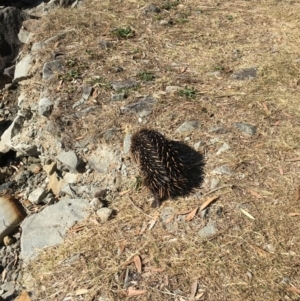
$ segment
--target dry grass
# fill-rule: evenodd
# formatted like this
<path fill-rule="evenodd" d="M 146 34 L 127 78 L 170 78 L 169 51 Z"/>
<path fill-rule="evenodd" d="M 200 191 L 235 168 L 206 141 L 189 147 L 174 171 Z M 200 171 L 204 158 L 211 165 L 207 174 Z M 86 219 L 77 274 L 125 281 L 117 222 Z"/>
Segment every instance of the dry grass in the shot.
<path fill-rule="evenodd" d="M 299 99 L 299 84 L 300 6 L 297 2 L 273 0 L 261 1 L 158 1 L 157 6 L 168 8 L 157 14 L 143 14 L 147 1 L 95 1 L 85 1 L 85 6 L 79 10 L 57 9 L 46 17 L 38 39 L 48 38 L 63 30 L 67 32 L 63 38 L 44 52 L 44 59 L 49 59 L 53 50 L 65 53 L 64 72 L 46 88 L 63 100 L 55 115 L 61 118 L 62 126 L 71 146 L 76 137 L 90 134 L 98 144 L 108 129 L 114 127 L 119 131 L 111 145 L 121 147 L 124 126 L 130 123 L 134 129 L 141 127 L 135 115 L 120 115 L 120 107 L 135 101 L 141 95 L 153 94 L 157 100 L 154 111 L 146 121 L 147 126 L 158 129 L 172 139 L 184 139 L 186 135 L 175 133 L 175 129 L 186 120 L 201 120 L 202 129 L 188 134 L 190 145 L 202 140 L 200 151 L 206 155 L 206 178 L 201 189 L 203 195 L 209 191 L 212 178 L 220 178 L 220 185 L 229 185 L 202 199 L 197 193 L 177 202 L 168 201 L 158 210 L 150 209 L 147 190 L 134 191 L 116 198 L 108 205 L 117 211 L 113 220 L 98 224 L 93 216 L 83 223 L 83 230 L 70 233 L 64 244 L 43 252 L 37 261 L 28 267 L 35 280 L 35 300 L 62 300 L 69 295 L 75 300 L 99 300 L 99 296 L 106 296 L 107 300 L 126 300 L 127 285 L 148 292 L 132 299 L 145 300 L 189 300 L 191 286 L 197 279 L 199 300 L 299 300 L 300 280 L 300 256 L 299 216 L 291 217 L 288 213 L 300 211 L 299 200 L 294 195 L 299 183 L 299 161 L 288 161 L 299 156 L 300 118 Z M 189 223 L 180 217 L 165 225 L 157 216 L 170 205 L 179 213 L 199 206 L 214 194 L 220 197 L 210 208 L 207 218 L 201 218 L 199 213 Z M 82 83 L 92 83 L 94 87 L 93 102 L 88 102 L 85 106 L 97 105 L 88 119 L 72 118 L 73 103 L 79 99 Z M 137 79 L 140 84 L 138 88 L 128 90 L 128 98 L 121 102 L 111 102 L 110 80 Z M 234 81 L 229 77 L 233 70 L 247 67 L 258 67 L 258 77 L 251 81 Z M 166 93 L 165 88 L 170 85 L 197 90 L 195 99 Z M 245 122 L 258 126 L 258 133 L 250 138 L 233 127 L 233 122 Z M 198 231 L 209 222 L 215 222 L 219 233 L 207 240 L 200 239 Z M 232 176 L 213 176 L 212 169 L 225 164 L 234 171 Z M 134 36 L 127 39 L 117 37 L 111 32 L 121 27 L 134 29 Z M 209 129 L 216 125 L 228 128 L 229 132 L 225 134 L 210 133 Z M 143 262 L 141 274 L 133 262 L 134 255 L 139 255 Z M 231 145 L 229 150 L 217 156 L 216 152 L 224 141 Z M 104 49 L 99 46 L 100 39 L 112 41 L 112 49 Z M 150 72 L 155 78 L 148 81 L 141 81 L 141 72 Z M 127 189 L 133 180 L 124 180 L 123 189 Z M 86 294 L 75 296 L 78 289 L 87 289 Z M 255 219 L 251 219 L 242 213 L 241 209 L 250 213 Z M 149 223 L 158 218 L 153 228 L 149 230 Z M 125 71 L 118 73 L 114 70 L 121 65 Z M 68 260 L 78 254 L 78 258 L 69 264 Z M 128 195 L 143 213 L 128 200 Z M 166 25 L 161 25 L 160 20 L 171 21 Z M 220 71 L 216 77 L 208 73 Z M 58 90 L 60 78 L 65 80 Z"/>

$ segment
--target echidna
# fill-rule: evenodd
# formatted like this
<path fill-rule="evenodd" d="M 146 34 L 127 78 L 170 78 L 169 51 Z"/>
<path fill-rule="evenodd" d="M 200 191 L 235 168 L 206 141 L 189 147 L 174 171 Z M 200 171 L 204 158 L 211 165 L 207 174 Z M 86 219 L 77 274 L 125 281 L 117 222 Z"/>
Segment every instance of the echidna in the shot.
<path fill-rule="evenodd" d="M 167 198 L 183 194 L 185 192 L 188 181 L 187 180 L 184 163 L 179 156 L 178 151 L 173 147 L 172 142 L 164 137 L 163 135 L 156 131 L 148 129 L 142 129 L 132 135 L 131 142 L 131 153 L 134 160 L 139 164 L 143 179 L 143 184 L 154 194 L 154 200 L 151 207 L 159 207 L 162 201 Z"/>

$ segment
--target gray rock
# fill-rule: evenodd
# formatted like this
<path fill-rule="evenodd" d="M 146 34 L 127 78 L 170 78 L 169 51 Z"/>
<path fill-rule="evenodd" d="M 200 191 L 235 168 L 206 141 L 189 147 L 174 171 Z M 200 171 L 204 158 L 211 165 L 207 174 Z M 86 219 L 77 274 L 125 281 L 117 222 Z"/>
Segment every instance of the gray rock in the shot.
<path fill-rule="evenodd" d="M 151 96 L 146 96 L 146 97 L 141 100 L 141 101 L 131 104 L 121 108 L 121 113 L 132 112 L 136 113 L 139 117 L 144 117 L 149 115 L 152 113 L 152 109 L 155 103 L 155 99 Z"/>
<path fill-rule="evenodd" d="M 211 127 L 208 131 L 209 133 L 224 134 L 230 132 L 230 129 L 224 127 L 218 126 L 215 126 Z"/>
<path fill-rule="evenodd" d="M 216 178 L 212 178 L 211 180 L 210 189 L 211 190 L 215 189 L 219 184 L 220 183 L 220 179 Z"/>
<path fill-rule="evenodd" d="M 32 55 L 31 54 L 27 54 L 20 62 L 19 61 L 16 65 L 13 82 L 19 82 L 23 80 L 28 78 L 31 75 L 29 71 L 32 65 L 33 59 Z"/>
<path fill-rule="evenodd" d="M 19 31 L 22 26 L 22 22 L 29 18 L 29 16 L 25 11 L 18 9 L 14 7 L 8 7 L 0 9 L 0 74 L 2 74 L 5 67 L 11 65 L 13 61 L 17 56 L 20 48 L 22 44 L 17 35 Z"/>
<path fill-rule="evenodd" d="M 200 149 L 198 148 L 204 144 L 202 141 L 198 141 L 200 142 L 196 142 L 194 145 L 194 149 L 196 150 Z"/>
<path fill-rule="evenodd" d="M 109 169 L 112 167 L 117 165 L 119 161 L 119 158 L 115 153 L 109 146 L 105 145 L 101 145 L 88 157 L 88 161 L 90 166 L 94 169 L 101 173 L 105 173 L 104 174 L 108 173 Z"/>
<path fill-rule="evenodd" d="M 4 237 L 8 235 L 13 232 L 17 227 L 18 229 L 19 224 L 25 217 L 25 213 L 24 213 L 20 204 L 17 200 L 12 197 L 8 196 L 2 196 L 0 199 L 0 245 L 2 242 Z"/>
<path fill-rule="evenodd" d="M 21 28 L 18 34 L 18 37 L 21 42 L 25 44 L 28 44 L 30 41 L 33 35 L 33 34 L 28 31 L 28 30 Z"/>
<path fill-rule="evenodd" d="M 67 30 L 66 32 L 62 32 L 44 41 L 38 42 L 33 44 L 32 49 L 31 47 L 31 52 L 34 53 L 35 53 L 43 49 L 48 45 L 56 41 L 60 38 L 67 34 Z"/>
<path fill-rule="evenodd" d="M 69 228 L 73 226 L 77 222 L 81 222 L 88 214 L 87 209 L 89 205 L 89 201 L 82 199 L 63 199 L 57 203 L 49 206 L 39 213 L 31 215 L 24 220 L 21 225 L 22 229 L 21 244 L 21 251 L 20 256 L 23 260 L 27 261 L 37 256 L 40 249 L 50 246 L 54 246 L 62 242 L 65 235 Z"/>
<path fill-rule="evenodd" d="M 145 7 L 144 12 L 145 13 L 160 13 L 161 11 L 161 9 L 153 4 L 151 4 L 153 3 L 149 4 Z"/>
<path fill-rule="evenodd" d="M 42 74 L 43 79 L 46 80 L 50 79 L 56 73 L 58 73 L 62 71 L 62 62 L 59 60 L 53 60 L 55 61 L 46 62 L 43 67 Z"/>
<path fill-rule="evenodd" d="M 71 184 L 76 183 L 77 181 L 77 174 L 71 173 L 66 173 L 63 178 L 66 183 Z"/>
<path fill-rule="evenodd" d="M 111 41 L 105 40 L 100 40 L 100 41 L 99 43 L 102 48 L 107 49 L 111 48 L 113 47 L 113 43 Z"/>
<path fill-rule="evenodd" d="M 253 67 L 251 68 L 246 68 L 235 71 L 230 77 L 236 80 L 251 80 L 257 77 L 257 68 Z"/>
<path fill-rule="evenodd" d="M 38 204 L 42 202 L 43 200 L 47 195 L 47 191 L 44 189 L 40 187 L 38 188 L 37 188 L 31 192 L 28 198 L 29 201 L 34 204 Z"/>
<path fill-rule="evenodd" d="M 97 215 L 100 217 L 101 221 L 105 222 L 106 221 L 109 219 L 113 211 L 112 209 L 108 208 L 102 208 L 97 210 Z"/>
<path fill-rule="evenodd" d="M 17 152 L 23 155 L 25 155 L 33 157 L 37 157 L 41 154 L 40 153 L 38 149 L 37 145 L 33 145 L 22 143 L 20 143 L 15 146 L 13 146 L 13 149 Z"/>
<path fill-rule="evenodd" d="M 240 130 L 246 133 L 247 134 L 251 135 L 255 135 L 257 130 L 257 126 L 251 125 L 252 124 L 240 123 L 238 122 L 233 124 Z"/>
<path fill-rule="evenodd" d="M 111 96 L 111 101 L 120 101 L 126 99 L 127 96 L 126 93 L 122 92 L 124 93 L 114 94 Z"/>
<path fill-rule="evenodd" d="M 230 149 L 230 147 L 227 143 L 223 143 L 223 144 L 219 149 L 216 154 L 219 155 L 223 152 L 229 149 Z"/>
<path fill-rule="evenodd" d="M 3 72 L 3 75 L 7 75 L 8 77 L 12 79 L 14 78 L 15 66 L 16 65 L 12 65 L 12 66 L 5 68 Z"/>
<path fill-rule="evenodd" d="M 160 217 L 162 223 L 164 228 L 169 231 L 171 232 L 176 231 L 176 230 L 178 227 L 177 223 L 174 223 L 174 220 L 176 212 L 175 208 L 171 207 L 164 207 L 162 211 Z"/>
<path fill-rule="evenodd" d="M 53 105 L 54 105 L 52 101 L 48 98 L 46 97 L 42 97 L 39 102 L 38 113 L 43 116 L 48 117 L 51 115 L 53 109 Z"/>
<path fill-rule="evenodd" d="M 210 223 L 206 225 L 206 226 L 199 230 L 198 235 L 202 237 L 202 238 L 206 238 L 214 235 L 217 233 L 216 224 L 214 223 Z"/>
<path fill-rule="evenodd" d="M 127 79 L 129 80 L 119 81 L 112 81 L 111 84 L 112 88 L 116 91 L 120 91 L 119 90 L 132 88 L 137 86 L 138 84 L 137 82 L 131 79 Z"/>
<path fill-rule="evenodd" d="M 1 286 L 0 286 L 2 290 L 7 291 L 14 291 L 15 286 L 14 282 L 10 281 L 8 282 L 3 283 Z"/>
<path fill-rule="evenodd" d="M 20 132 L 22 127 L 25 120 L 25 118 L 21 116 L 17 116 L 12 123 L 5 131 L 2 135 L 1 137 L 0 146 L 0 152 L 3 153 L 7 153 L 12 147 L 11 142 L 12 138 L 16 136 Z"/>
<path fill-rule="evenodd" d="M 172 94 L 182 89 L 180 86 L 166 86 L 165 92 L 168 93 Z"/>
<path fill-rule="evenodd" d="M 221 166 L 216 168 L 212 171 L 213 174 L 217 174 L 221 175 L 224 174 L 231 175 L 233 174 L 231 170 L 228 166 L 224 165 Z"/>
<path fill-rule="evenodd" d="M 82 97 L 79 101 L 75 102 L 75 103 L 72 107 L 74 108 L 84 103 L 89 98 L 91 93 L 93 89 L 91 86 L 83 86 L 83 90 Z"/>
<path fill-rule="evenodd" d="M 131 145 L 131 140 L 132 134 L 127 134 L 124 139 L 123 144 L 123 148 L 124 154 L 125 154 L 129 153 Z"/>
<path fill-rule="evenodd" d="M 200 122 L 196 120 L 192 120 L 194 121 L 186 121 L 180 126 L 176 129 L 176 132 L 182 132 L 191 131 L 200 127 Z"/>
<path fill-rule="evenodd" d="M 103 207 L 103 203 L 97 198 L 93 198 L 91 202 L 90 203 L 91 208 L 96 211 L 97 210 L 98 210 Z"/>
<path fill-rule="evenodd" d="M 58 155 L 57 160 L 58 160 L 71 171 L 71 172 L 76 173 L 78 168 L 81 164 L 82 162 L 78 157 L 74 151 L 63 151 Z"/>

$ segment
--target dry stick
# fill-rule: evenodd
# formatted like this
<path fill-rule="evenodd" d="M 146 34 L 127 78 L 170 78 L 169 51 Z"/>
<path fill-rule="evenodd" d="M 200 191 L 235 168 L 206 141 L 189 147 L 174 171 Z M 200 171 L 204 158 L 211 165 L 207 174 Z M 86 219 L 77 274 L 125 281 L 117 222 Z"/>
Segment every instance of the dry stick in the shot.
<path fill-rule="evenodd" d="M 153 217 L 149 215 L 144 212 L 138 207 L 133 203 L 132 199 L 128 196 L 129 199 L 131 203 L 138 211 L 142 213 L 148 217 L 152 219 Z"/>
<path fill-rule="evenodd" d="M 232 188 L 232 185 L 228 184 L 229 185 L 225 185 L 214 189 L 208 192 L 201 196 L 202 198 L 212 193 L 221 189 L 229 187 Z"/>

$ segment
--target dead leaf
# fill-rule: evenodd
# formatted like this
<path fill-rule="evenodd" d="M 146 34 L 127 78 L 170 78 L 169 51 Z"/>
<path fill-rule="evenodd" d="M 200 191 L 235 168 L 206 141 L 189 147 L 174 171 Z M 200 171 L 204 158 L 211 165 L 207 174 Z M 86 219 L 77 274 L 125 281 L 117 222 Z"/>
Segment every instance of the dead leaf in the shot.
<path fill-rule="evenodd" d="M 149 272 L 155 273 L 165 271 L 163 270 L 165 269 L 161 268 L 150 266 L 151 267 L 146 267 L 145 270 L 147 271 L 151 271 Z"/>
<path fill-rule="evenodd" d="M 251 245 L 254 250 L 256 251 L 259 256 L 264 257 L 271 255 L 270 254 L 270 253 L 262 249 L 261 248 L 254 245 Z"/>
<path fill-rule="evenodd" d="M 245 209 L 240 208 L 241 212 L 249 218 L 254 220 L 255 219 L 251 214 L 244 210 Z"/>
<path fill-rule="evenodd" d="M 248 192 L 249 190 L 250 194 L 260 199 L 264 197 L 262 196 L 258 193 L 255 191 L 249 189 Z"/>
<path fill-rule="evenodd" d="M 197 207 L 191 211 L 186 217 L 185 220 L 188 221 L 192 220 L 195 216 L 199 208 L 200 207 Z"/>
<path fill-rule="evenodd" d="M 289 287 L 285 290 L 289 291 L 294 292 L 298 294 L 300 294 L 300 289 L 299 289 L 295 287 L 291 286 L 292 287 Z"/>
<path fill-rule="evenodd" d="M 144 223 L 138 234 L 138 235 L 142 235 L 146 230 L 148 226 L 148 225 L 145 221 Z"/>
<path fill-rule="evenodd" d="M 135 266 L 139 273 L 143 272 L 142 271 L 142 265 L 141 260 L 139 255 L 135 255 L 133 261 L 134 259 L 134 262 Z"/>
<path fill-rule="evenodd" d="M 151 230 L 154 226 L 157 221 L 158 217 L 159 217 L 159 213 L 155 213 L 157 214 L 155 215 L 153 220 L 149 223 L 149 230 Z"/>
<path fill-rule="evenodd" d="M 219 196 L 215 196 L 210 198 L 202 204 L 200 208 L 200 211 L 204 210 L 206 207 L 219 198 Z"/>
<path fill-rule="evenodd" d="M 281 168 L 283 167 L 279 167 L 280 176 L 281 175 L 285 174 L 284 173 L 283 169 Z"/>
<path fill-rule="evenodd" d="M 127 296 L 130 297 L 141 295 L 147 293 L 147 291 L 145 290 L 136 290 L 132 288 L 128 288 L 127 292 Z"/>
<path fill-rule="evenodd" d="M 298 186 L 295 193 L 295 201 L 299 201 L 300 199 L 300 186 Z"/>
<path fill-rule="evenodd" d="M 7 269 L 4 269 L 2 273 L 2 283 L 3 283 L 6 277 L 7 271 Z"/>
<path fill-rule="evenodd" d="M 287 214 L 292 217 L 296 216 L 300 216 L 300 212 L 295 212 Z"/>
<path fill-rule="evenodd" d="M 85 294 L 89 292 L 89 290 L 85 288 L 81 288 L 83 289 L 78 289 L 75 293 L 76 296 Z"/>
<path fill-rule="evenodd" d="M 119 196 L 122 196 L 126 194 L 132 190 L 130 189 L 123 191 L 119 193 Z"/>
<path fill-rule="evenodd" d="M 195 296 L 195 300 L 200 300 L 203 295 L 206 293 L 204 292 L 202 292 L 200 293 Z"/>
<path fill-rule="evenodd" d="M 192 211 L 190 210 L 186 210 L 188 211 L 183 211 L 175 214 L 179 215 L 185 215 L 190 213 Z"/>
<path fill-rule="evenodd" d="M 192 300 L 193 300 L 197 292 L 198 286 L 198 280 L 194 280 L 196 281 L 192 282 L 190 291 L 190 295 L 189 299 Z"/>
<path fill-rule="evenodd" d="M 266 104 L 267 103 L 263 103 L 263 107 L 267 114 L 270 115 L 270 112 Z"/>
<path fill-rule="evenodd" d="M 31 300 L 27 292 L 25 291 L 23 291 L 20 296 L 15 300 L 18 301 L 31 301 Z"/>
<path fill-rule="evenodd" d="M 293 162 L 300 161 L 300 157 L 296 157 L 294 158 L 284 160 L 288 162 Z"/>

